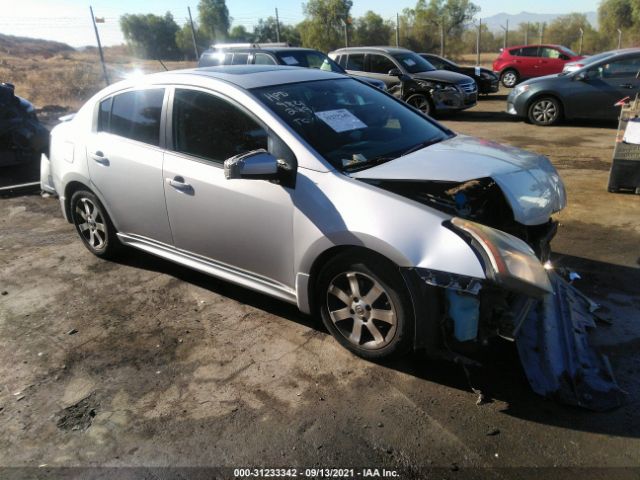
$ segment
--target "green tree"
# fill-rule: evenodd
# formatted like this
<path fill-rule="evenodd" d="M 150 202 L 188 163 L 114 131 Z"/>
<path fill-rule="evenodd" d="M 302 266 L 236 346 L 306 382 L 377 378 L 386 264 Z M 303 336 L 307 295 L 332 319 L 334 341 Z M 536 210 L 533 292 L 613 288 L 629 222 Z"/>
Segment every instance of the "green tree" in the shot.
<path fill-rule="evenodd" d="M 277 41 L 276 19 L 272 16 L 265 19 L 259 19 L 258 24 L 254 26 L 254 37 L 256 42 L 260 43 L 273 42 Z M 295 26 L 280 23 L 280 41 L 288 43 L 295 46 L 300 45 L 301 41 L 300 34 Z"/>
<path fill-rule="evenodd" d="M 199 18 L 199 22 L 202 33 L 209 42 L 224 41 L 228 36 L 231 20 L 228 9 L 224 0 L 200 0 L 198 6 Z"/>
<path fill-rule="evenodd" d="M 344 22 L 350 22 L 349 12 L 352 6 L 352 0 L 310 0 L 302 6 L 306 19 L 297 27 L 300 32 L 303 47 L 308 47 L 315 48 L 325 52 L 339 47 L 344 46 Z"/>
<path fill-rule="evenodd" d="M 236 25 L 229 31 L 228 39 L 234 42 L 245 42 L 249 43 L 253 41 L 253 35 L 247 31 L 243 25 Z"/>
<path fill-rule="evenodd" d="M 180 29 L 169 11 L 163 16 L 159 16 L 151 14 L 126 14 L 120 17 L 120 25 L 122 32 L 129 47 L 135 54 L 144 58 L 159 59 L 172 59 L 179 58 L 180 54 L 176 42 L 176 34 Z"/>
<path fill-rule="evenodd" d="M 193 45 L 193 40 L 191 30 L 191 26 L 189 22 L 186 22 L 181 29 L 177 31 L 175 36 L 177 48 L 179 49 L 183 58 L 191 60 L 195 59 L 195 53 Z M 198 46 L 200 52 L 204 51 L 209 46 L 201 43 L 203 36 L 197 25 L 195 26 L 196 34 L 196 39 Z"/>
<path fill-rule="evenodd" d="M 394 25 L 388 21 L 385 22 L 381 16 L 371 11 L 367 11 L 363 16 L 356 19 L 353 43 L 359 45 L 387 45 L 394 29 Z"/>
<path fill-rule="evenodd" d="M 547 42 L 563 45 L 573 49 L 577 52 L 580 46 L 580 29 L 584 30 L 584 36 L 591 44 L 595 37 L 594 35 L 595 31 L 587 19 L 586 15 L 578 13 L 572 13 L 555 18 L 549 25 L 546 30 L 545 38 Z M 583 39 L 583 51 L 590 51 L 593 45 L 584 45 Z"/>

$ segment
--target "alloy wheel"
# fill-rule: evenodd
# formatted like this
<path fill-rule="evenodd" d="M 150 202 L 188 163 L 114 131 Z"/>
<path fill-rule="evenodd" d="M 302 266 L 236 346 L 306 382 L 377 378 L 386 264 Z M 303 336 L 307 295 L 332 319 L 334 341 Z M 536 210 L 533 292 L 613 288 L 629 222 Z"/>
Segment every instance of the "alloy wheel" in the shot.
<path fill-rule="evenodd" d="M 504 74 L 502 78 L 502 82 L 505 87 L 510 88 L 514 87 L 516 85 L 517 81 L 517 76 L 514 72 L 510 71 Z"/>
<path fill-rule="evenodd" d="M 532 108 L 532 115 L 535 122 L 540 124 L 547 125 L 551 124 L 557 119 L 558 113 L 558 106 L 552 101 L 547 99 L 545 100 L 541 100 L 535 103 Z"/>
<path fill-rule="evenodd" d="M 396 333 L 397 327 L 397 313 L 390 296 L 380 282 L 369 276 L 360 272 L 350 271 L 337 275 L 329 284 L 327 291 L 327 305 L 330 319 L 338 330 L 350 343 L 359 348 L 370 350 L 383 348 L 391 343 Z"/>
<path fill-rule="evenodd" d="M 407 100 L 407 103 L 413 107 L 428 115 L 430 114 L 431 108 L 429 101 L 424 95 L 414 95 Z"/>
<path fill-rule="evenodd" d="M 94 250 L 98 251 L 103 249 L 106 244 L 107 236 L 104 218 L 100 210 L 89 198 L 83 197 L 77 202 L 75 211 L 78 230 L 88 245 Z"/>

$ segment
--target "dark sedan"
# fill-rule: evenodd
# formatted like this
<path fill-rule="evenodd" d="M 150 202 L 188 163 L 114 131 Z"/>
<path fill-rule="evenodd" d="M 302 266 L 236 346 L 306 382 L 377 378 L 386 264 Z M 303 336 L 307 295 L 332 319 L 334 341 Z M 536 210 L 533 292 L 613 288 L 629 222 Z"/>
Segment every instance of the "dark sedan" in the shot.
<path fill-rule="evenodd" d="M 640 48 L 613 55 L 589 64 L 574 72 L 564 73 L 531 79 L 515 87 L 507 98 L 507 113 L 525 118 L 535 124 L 544 126 L 553 125 L 564 119 L 587 119 L 614 120 L 618 117 L 620 109 L 614 105 L 620 100 L 626 97 L 634 98 L 640 91 L 640 81 L 637 77 L 640 70 Z"/>
<path fill-rule="evenodd" d="M 418 54 L 433 65 L 436 69 L 454 72 L 466 75 L 474 79 L 478 86 L 478 94 L 485 94 L 496 93 L 499 89 L 499 77 L 491 70 L 486 68 L 474 66 L 461 66 L 450 60 L 433 54 L 425 53 Z"/>

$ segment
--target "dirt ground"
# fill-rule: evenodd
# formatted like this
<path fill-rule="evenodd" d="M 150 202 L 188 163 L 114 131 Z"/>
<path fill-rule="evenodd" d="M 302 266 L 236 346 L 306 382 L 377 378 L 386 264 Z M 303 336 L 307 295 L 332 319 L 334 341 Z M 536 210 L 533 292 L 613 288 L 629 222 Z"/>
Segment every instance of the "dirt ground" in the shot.
<path fill-rule="evenodd" d="M 41 466 L 38 473 L 57 466 L 72 466 L 383 467 L 402 470 L 404 478 L 460 478 L 467 476 L 514 478 L 518 475 L 619 478 L 634 471 L 602 469 L 640 466 L 640 196 L 606 192 L 616 125 L 583 124 L 541 129 L 503 115 L 505 96 L 501 94 L 482 101 L 473 110 L 442 120 L 454 130 L 530 149 L 550 156 L 567 184 L 569 199 L 554 246 L 556 263 L 574 269 L 583 277 L 577 285 L 602 305 L 602 315 L 615 323 L 599 327 L 595 339 L 609 356 L 620 384 L 629 394 L 628 405 L 608 413 L 593 413 L 559 405 L 531 393 L 512 345 L 500 345 L 488 355 L 484 369 L 473 370 L 469 379 L 458 365 L 415 356 L 394 363 L 376 364 L 354 357 L 335 342 L 316 319 L 301 315 L 294 307 L 133 250 L 117 262 L 100 261 L 83 248 L 71 225 L 62 220 L 57 199 L 34 196 L 0 198 L 0 467 Z M 581 467 L 577 470 L 515 470 L 511 467 Z M 486 392 L 490 401 L 478 406 L 471 386 Z M 0 478 L 19 470 L 0 470 Z"/>

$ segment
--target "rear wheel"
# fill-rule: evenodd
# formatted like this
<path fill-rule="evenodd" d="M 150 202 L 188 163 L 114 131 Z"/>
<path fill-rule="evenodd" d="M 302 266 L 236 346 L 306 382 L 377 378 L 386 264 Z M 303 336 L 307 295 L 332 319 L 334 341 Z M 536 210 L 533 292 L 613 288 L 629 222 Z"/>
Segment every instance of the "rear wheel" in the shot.
<path fill-rule="evenodd" d="M 529 106 L 528 117 L 531 122 L 537 125 L 546 126 L 550 126 L 558 123 L 561 115 L 561 108 L 558 100 L 552 97 L 543 97 L 534 100 Z"/>
<path fill-rule="evenodd" d="M 406 99 L 406 103 L 419 110 L 426 115 L 433 115 L 434 111 L 431 101 L 426 95 L 422 94 L 415 94 Z"/>
<path fill-rule="evenodd" d="M 387 260 L 357 252 L 348 252 L 332 259 L 319 273 L 316 292 L 317 300 L 324 324 L 340 344 L 359 356 L 369 359 L 379 359 L 404 354 L 411 348 L 414 328 L 410 298 L 405 284 L 397 267 Z"/>
<path fill-rule="evenodd" d="M 512 69 L 504 71 L 501 75 L 501 82 L 505 88 L 511 88 L 515 87 L 519 80 L 518 72 Z"/>
<path fill-rule="evenodd" d="M 83 243 L 87 249 L 95 255 L 102 258 L 111 258 L 117 254 L 121 246 L 120 242 L 117 238 L 115 229 L 103 206 L 94 194 L 86 190 L 79 190 L 73 194 L 70 202 L 71 208 L 71 219 Z"/>

